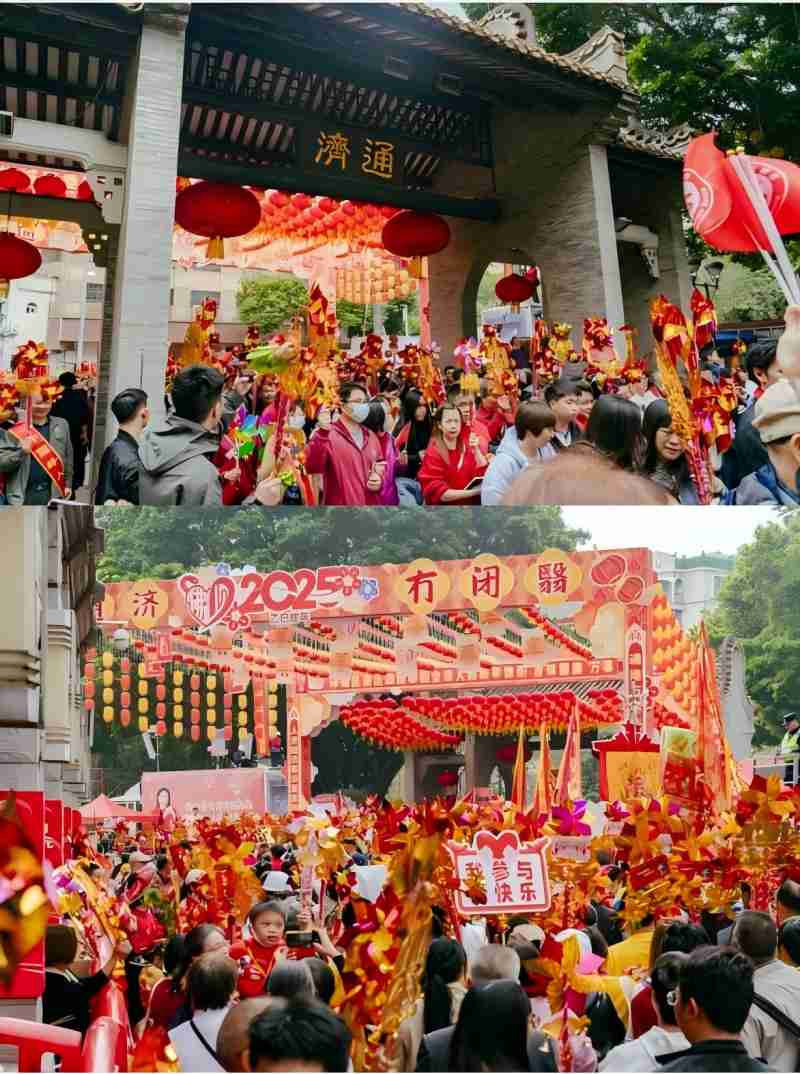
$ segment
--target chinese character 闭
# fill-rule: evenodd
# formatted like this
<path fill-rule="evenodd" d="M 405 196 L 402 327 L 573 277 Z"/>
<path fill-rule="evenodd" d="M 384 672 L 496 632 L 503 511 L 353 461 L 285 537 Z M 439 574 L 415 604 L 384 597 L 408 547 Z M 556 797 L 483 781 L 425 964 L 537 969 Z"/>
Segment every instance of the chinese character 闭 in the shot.
<path fill-rule="evenodd" d="M 425 601 L 433 604 L 434 598 L 433 581 L 437 576 L 436 571 L 426 572 L 419 570 L 417 573 L 406 579 L 409 589 L 409 595 L 414 603 Z M 425 591 L 425 595 L 423 595 L 423 586 Z"/>
<path fill-rule="evenodd" d="M 350 149 L 350 139 L 341 133 L 328 134 L 320 131 L 318 142 L 319 147 L 313 161 L 327 168 L 338 163 L 341 170 L 345 171 L 349 163 Z"/>
<path fill-rule="evenodd" d="M 489 597 L 495 599 L 499 599 L 500 593 L 500 570 L 499 566 L 490 566 L 483 568 L 477 567 L 473 567 L 472 578 L 472 592 L 474 597 L 483 592 Z"/>
<path fill-rule="evenodd" d="M 361 167 L 362 172 L 383 179 L 391 179 L 394 171 L 394 144 L 387 142 L 367 138 L 364 146 Z"/>

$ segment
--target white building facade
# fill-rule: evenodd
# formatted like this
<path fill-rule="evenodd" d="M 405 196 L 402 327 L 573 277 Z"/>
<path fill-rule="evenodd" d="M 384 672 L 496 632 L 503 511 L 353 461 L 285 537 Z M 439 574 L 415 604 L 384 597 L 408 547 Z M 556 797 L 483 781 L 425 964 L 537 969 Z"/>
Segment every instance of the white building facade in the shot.
<path fill-rule="evenodd" d="M 667 597 L 683 630 L 687 631 L 698 624 L 702 618 L 715 608 L 724 581 L 732 568 L 732 562 L 725 557 L 712 555 L 695 557 L 688 566 L 678 566 L 679 558 L 672 553 L 654 552 L 655 569 Z"/>

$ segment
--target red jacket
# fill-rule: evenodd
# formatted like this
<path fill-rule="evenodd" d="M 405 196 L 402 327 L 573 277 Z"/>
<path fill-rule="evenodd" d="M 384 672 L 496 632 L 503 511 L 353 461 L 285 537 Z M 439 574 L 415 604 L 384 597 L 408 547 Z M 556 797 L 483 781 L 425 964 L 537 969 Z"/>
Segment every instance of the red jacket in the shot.
<path fill-rule="evenodd" d="M 418 475 L 418 479 L 422 487 L 425 503 L 429 505 L 441 505 L 443 495 L 449 490 L 463 490 L 474 478 L 483 474 L 486 469 L 486 463 L 479 466 L 476 461 L 474 451 L 459 444 L 454 450 L 450 451 L 445 447 L 448 457 L 446 462 L 442 452 L 442 448 L 432 441 L 426 453 Z M 480 490 L 470 499 L 457 501 L 457 505 L 480 504 Z"/>
<path fill-rule="evenodd" d="M 306 448 L 306 471 L 311 474 L 322 474 L 325 506 L 381 506 L 381 491 L 372 492 L 367 489 L 367 482 L 373 463 L 385 460 L 377 434 L 362 428 L 364 436 L 363 448 L 358 446 L 341 420 L 336 420 L 329 430 L 318 428 L 311 437 Z"/>
<path fill-rule="evenodd" d="M 249 998 L 263 994 L 265 990 L 267 981 L 275 965 L 277 952 L 285 945 L 279 945 L 267 948 L 251 938 L 250 940 L 237 943 L 230 948 L 230 957 L 236 961 L 245 958 L 249 960 L 248 965 L 241 970 L 238 981 L 238 991 L 241 997 Z"/>
<path fill-rule="evenodd" d="M 491 444 L 501 440 L 507 427 L 514 423 L 514 415 L 512 410 L 504 411 L 498 405 L 493 409 L 488 409 L 484 405 L 477 412 L 477 422 L 483 425 L 488 432 Z"/>
<path fill-rule="evenodd" d="M 466 447 L 468 443 L 469 437 L 473 434 L 478 437 L 481 453 L 486 457 L 489 453 L 491 438 L 490 433 L 486 426 L 480 419 L 475 418 L 470 426 L 462 426 L 461 437 Z"/>

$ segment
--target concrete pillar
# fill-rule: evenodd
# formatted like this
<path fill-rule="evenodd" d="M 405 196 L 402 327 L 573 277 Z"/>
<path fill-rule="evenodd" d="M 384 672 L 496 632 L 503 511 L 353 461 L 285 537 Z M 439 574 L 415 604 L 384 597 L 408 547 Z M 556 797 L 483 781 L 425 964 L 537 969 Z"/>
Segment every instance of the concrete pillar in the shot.
<path fill-rule="evenodd" d="M 620 270 L 607 153 L 606 147 L 602 145 L 589 145 L 589 157 L 595 213 L 595 226 L 603 284 L 605 315 L 614 333 L 615 342 L 621 354 L 624 344 L 624 336 L 616 330 L 625 322 Z"/>
<path fill-rule="evenodd" d="M 156 414 L 163 412 L 164 378 L 167 357 L 172 239 L 186 20 L 188 15 L 160 16 L 145 12 L 137 56 L 133 64 L 131 103 L 128 132 L 128 168 L 125 205 L 116 272 L 112 337 L 110 398 L 126 387 L 140 386 L 148 393 L 151 408 Z M 105 443 L 112 438 L 113 421 L 106 424 Z"/>

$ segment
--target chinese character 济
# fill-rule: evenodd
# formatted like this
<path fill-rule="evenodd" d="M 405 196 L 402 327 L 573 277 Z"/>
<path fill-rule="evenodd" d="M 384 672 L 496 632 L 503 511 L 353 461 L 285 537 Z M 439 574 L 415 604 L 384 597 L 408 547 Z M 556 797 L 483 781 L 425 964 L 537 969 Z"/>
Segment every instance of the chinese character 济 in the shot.
<path fill-rule="evenodd" d="M 436 571 L 426 572 L 419 570 L 417 573 L 406 579 L 409 589 L 409 594 L 413 602 L 417 603 L 421 601 L 434 602 L 434 596 L 433 581 L 437 576 Z M 426 595 L 423 596 L 423 586 Z"/>
<path fill-rule="evenodd" d="M 474 567 L 472 574 L 472 592 L 475 597 L 480 593 L 486 593 L 490 598 L 499 599 L 500 593 L 500 570 L 499 566 L 488 566 L 484 568 Z"/>
<path fill-rule="evenodd" d="M 328 134 L 320 131 L 318 142 L 319 147 L 313 161 L 327 168 L 339 163 L 341 171 L 345 171 L 348 165 L 350 152 L 350 139 L 341 133 Z"/>
<path fill-rule="evenodd" d="M 157 611 L 157 595 L 156 591 L 151 589 L 144 592 L 133 592 L 134 613 L 136 617 L 146 617 L 155 618 Z"/>
<path fill-rule="evenodd" d="M 375 140 L 368 138 L 364 146 L 361 168 L 363 173 L 373 175 L 379 178 L 388 179 L 392 177 L 394 169 L 394 145 L 388 142 Z"/>

